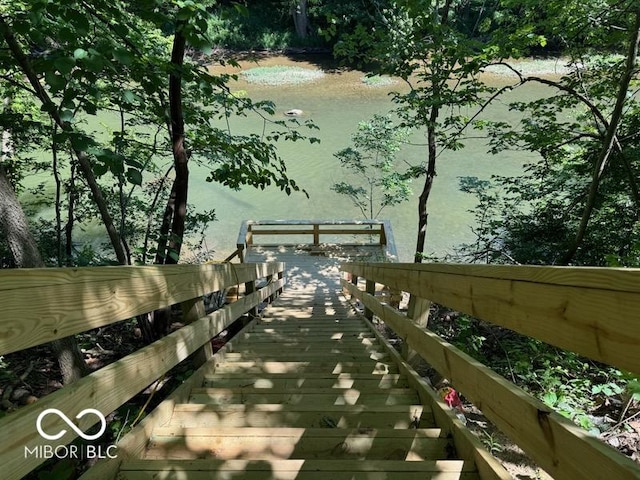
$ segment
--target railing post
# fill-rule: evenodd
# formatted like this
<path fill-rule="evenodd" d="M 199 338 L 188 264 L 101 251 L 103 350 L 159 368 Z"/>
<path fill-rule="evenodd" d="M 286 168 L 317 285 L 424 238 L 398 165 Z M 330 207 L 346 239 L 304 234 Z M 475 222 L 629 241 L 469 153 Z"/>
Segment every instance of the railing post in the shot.
<path fill-rule="evenodd" d="M 255 280 L 252 280 L 252 281 L 245 283 L 245 296 L 250 294 L 256 291 L 255 284 Z M 247 312 L 250 316 L 255 317 L 257 317 L 258 313 L 258 307 L 254 306 Z"/>
<path fill-rule="evenodd" d="M 206 315 L 204 304 L 202 297 L 198 297 L 193 299 L 185 301 L 180 304 L 182 312 L 182 316 L 185 324 L 190 324 Z M 213 352 L 210 338 L 204 345 L 193 354 L 193 359 L 196 366 L 198 367 L 210 360 L 213 356 Z"/>
<path fill-rule="evenodd" d="M 272 293 L 267 299 L 268 304 L 271 304 L 275 298 L 275 293 Z M 266 277 L 267 281 L 267 285 L 270 285 L 273 281 L 273 275 L 269 275 Z"/>
<path fill-rule="evenodd" d="M 314 246 L 318 246 L 320 242 L 319 241 L 319 237 L 320 233 L 319 224 L 314 224 L 313 227 L 313 242 Z"/>
<path fill-rule="evenodd" d="M 352 274 L 351 277 L 351 283 L 357 287 L 358 281 L 358 276 Z M 350 298 L 354 298 L 353 294 L 352 296 L 351 294 Z"/>
<path fill-rule="evenodd" d="M 283 279 L 284 275 L 284 271 L 279 271 L 277 275 L 278 280 L 279 280 Z M 281 288 L 276 291 L 277 296 L 280 296 L 282 293 L 283 289 Z"/>
<path fill-rule="evenodd" d="M 371 295 L 375 297 L 375 288 L 376 284 L 375 281 L 369 280 L 367 278 L 366 283 L 366 292 Z M 368 320 L 372 320 L 373 318 L 373 312 L 369 309 L 365 307 L 364 315 Z"/>
<path fill-rule="evenodd" d="M 409 301 L 407 314 L 408 320 L 412 322 L 419 327 L 423 328 L 427 327 L 431 301 L 411 295 Z M 409 347 L 405 338 L 405 341 L 403 345 L 401 354 L 404 360 L 410 363 L 413 360 L 420 358 L 414 350 Z"/>

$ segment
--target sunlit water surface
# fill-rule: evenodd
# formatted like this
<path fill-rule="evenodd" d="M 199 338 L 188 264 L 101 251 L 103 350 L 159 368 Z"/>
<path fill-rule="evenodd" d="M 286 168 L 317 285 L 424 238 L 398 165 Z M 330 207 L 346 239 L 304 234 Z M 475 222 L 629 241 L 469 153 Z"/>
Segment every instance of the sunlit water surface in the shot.
<path fill-rule="evenodd" d="M 350 145 L 350 138 L 359 123 L 377 113 L 385 114 L 393 106 L 389 92 L 405 88 L 401 82 L 389 87 L 368 87 L 361 80 L 363 73 L 351 71 L 327 75 L 311 84 L 273 87 L 248 84 L 241 80 L 232 84 L 232 90 L 245 90 L 253 100 L 269 99 L 276 104 L 279 118 L 285 118 L 283 112 L 293 108 L 305 111 L 302 120 L 311 119 L 321 129 L 310 133 L 322 140 L 320 144 L 280 142 L 279 152 L 286 161 L 289 175 L 309 193 L 309 199 L 301 193 L 286 194 L 275 189 L 261 191 L 250 188 L 234 191 L 223 186 L 205 182 L 206 170 L 193 166 L 190 187 L 190 201 L 201 208 L 215 208 L 218 220 L 207 231 L 207 247 L 216 252 L 215 257 L 222 258 L 234 249 L 241 219 L 332 219 L 363 218 L 347 198 L 330 190 L 331 185 L 344 179 L 346 174 L 333 154 Z M 464 150 L 443 153 L 438 160 L 437 174 L 429 202 L 429 222 L 426 251 L 438 255 L 450 254 L 457 245 L 472 240 L 473 215 L 468 211 L 474 207 L 473 197 L 459 191 L 459 177 L 474 176 L 486 179 L 493 174 L 514 175 L 521 171 L 522 164 L 532 158 L 521 152 L 509 152 L 496 156 L 487 153 L 486 140 L 479 138 L 470 138 Z M 408 203 L 385 209 L 379 217 L 391 220 L 401 261 L 411 261 L 415 250 L 417 222 L 417 199 L 422 187 L 422 180 L 413 182 L 414 195 Z M 517 122 L 518 113 L 509 111 L 505 104 L 516 99 L 534 98 L 546 94 L 543 88 L 530 85 L 509 94 L 486 111 L 486 118 Z M 405 146 L 398 157 L 399 161 L 418 163 L 426 160 L 425 138 L 418 132 L 411 140 L 418 146 Z M 260 132 L 263 124 L 258 118 L 234 119 L 230 125 L 236 133 Z M 315 64 L 280 58 L 271 58 L 259 63 L 265 65 L 292 64 L 314 68 Z M 495 77 L 488 80 L 495 83 L 508 81 Z M 253 64 L 245 63 L 244 68 L 251 68 Z"/>

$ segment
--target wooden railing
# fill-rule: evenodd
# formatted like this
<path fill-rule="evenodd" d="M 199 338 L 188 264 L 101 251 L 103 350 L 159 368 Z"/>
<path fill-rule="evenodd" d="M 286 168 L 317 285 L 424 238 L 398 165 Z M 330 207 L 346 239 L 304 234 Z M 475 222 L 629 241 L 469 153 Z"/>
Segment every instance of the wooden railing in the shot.
<path fill-rule="evenodd" d="M 376 283 L 407 292 L 417 298 L 431 301 L 598 361 L 636 373 L 640 372 L 640 269 L 628 269 L 430 264 L 382 264 L 348 263 L 340 268 L 350 274 L 350 280 L 342 279 L 343 288 L 365 305 L 367 317 L 375 315 L 403 338 L 408 347 L 429 363 L 544 469 L 556 479 L 619 479 L 640 478 L 640 467 L 552 410 L 547 406 L 425 328 L 417 325 L 402 313 L 381 302 L 372 294 Z M 364 291 L 358 287 L 358 278 L 366 279 Z"/>
<path fill-rule="evenodd" d="M 43 446 L 63 447 L 80 435 L 54 414 L 41 418 L 42 429 L 47 432 L 67 432 L 53 442 L 40 437 L 36 426 L 42 413 L 49 408 L 60 411 L 84 432 L 100 420 L 95 414 L 77 415 L 88 408 L 96 409 L 104 415 L 108 415 L 192 354 L 197 353 L 203 361 L 212 355 L 210 340 L 245 313 L 254 310 L 262 301 L 279 293 L 284 284 L 282 263 L 259 264 L 178 265 L 172 266 L 21 269 L 0 271 L 0 355 L 22 350 L 57 339 L 131 318 L 166 306 L 180 304 L 186 325 L 165 337 L 51 394 L 0 419 L 0 462 L 3 479 L 19 479 L 45 461 Z M 205 316 L 202 295 L 245 283 L 245 296 L 215 312 Z M 267 279 L 266 285 L 258 289 L 255 282 L 263 277 Z"/>
<path fill-rule="evenodd" d="M 334 242 L 336 238 L 341 238 L 340 244 L 345 245 L 349 243 L 344 241 L 344 236 L 354 236 L 358 237 L 373 236 L 377 237 L 377 243 L 372 244 L 383 246 L 385 259 L 391 261 L 397 261 L 397 251 L 391 227 L 390 221 L 385 220 L 261 220 L 244 220 L 241 226 L 237 242 L 237 249 L 226 260 L 230 260 L 239 256 L 241 263 L 244 259 L 244 252 L 248 247 L 257 243 L 255 239 L 259 236 L 275 236 L 279 237 L 288 236 L 289 240 L 280 243 L 285 244 L 291 244 L 295 242 L 290 237 L 303 236 L 307 244 L 317 246 L 321 244 L 322 240 Z"/>

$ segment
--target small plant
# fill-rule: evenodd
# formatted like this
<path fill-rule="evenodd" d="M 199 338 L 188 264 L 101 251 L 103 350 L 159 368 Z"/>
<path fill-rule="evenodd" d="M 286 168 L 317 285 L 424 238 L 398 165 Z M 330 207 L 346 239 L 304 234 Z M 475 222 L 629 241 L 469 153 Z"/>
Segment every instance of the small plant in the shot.
<path fill-rule="evenodd" d="M 371 120 L 360 122 L 357 131 L 352 137 L 353 147 L 349 147 L 338 152 L 334 156 L 340 160 L 341 166 L 349 172 L 356 181 L 352 183 L 345 181 L 334 184 L 330 189 L 342 195 L 346 195 L 367 219 L 374 219 L 378 217 L 384 208 L 398 204 L 407 200 L 411 194 L 409 175 L 398 172 L 395 166 L 395 160 L 401 146 L 407 138 L 408 130 L 395 126 L 389 116 L 375 115 Z"/>
<path fill-rule="evenodd" d="M 258 67 L 243 71 L 241 74 L 247 82 L 256 84 L 277 86 L 282 85 L 295 85 L 305 83 L 312 82 L 324 77 L 325 73 L 321 70 L 289 66 L 270 66 L 268 67 Z"/>
<path fill-rule="evenodd" d="M 391 77 L 384 75 L 368 75 L 361 78 L 362 83 L 370 87 L 379 87 L 392 85 L 396 83 L 396 80 Z"/>
<path fill-rule="evenodd" d="M 482 431 L 484 438 L 481 439 L 483 443 L 492 455 L 500 453 L 504 450 L 503 446 L 497 440 L 494 433 L 490 433 L 486 431 Z"/>

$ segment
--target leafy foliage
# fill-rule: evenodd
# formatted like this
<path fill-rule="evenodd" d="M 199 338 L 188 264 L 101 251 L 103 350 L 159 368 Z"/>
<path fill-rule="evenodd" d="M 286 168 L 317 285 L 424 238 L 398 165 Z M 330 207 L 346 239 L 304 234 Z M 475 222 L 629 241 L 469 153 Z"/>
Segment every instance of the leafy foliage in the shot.
<path fill-rule="evenodd" d="M 26 84 L 17 58 L 5 51 L 0 55 L 0 68 L 13 91 L 8 93 L 13 100 L 0 119 L 4 128 L 11 129 L 13 148 L 11 174 L 18 189 L 22 177 L 37 168 L 29 155 L 29 149 L 46 149 L 58 160 L 55 170 L 60 178 L 54 203 L 58 204 L 57 239 L 62 242 L 63 212 L 68 214 L 67 224 L 71 229 L 97 214 L 92 204 L 94 194 L 77 175 L 76 160 L 65 155 L 69 146 L 88 156 L 93 174 L 98 178 L 112 215 L 117 217 L 119 236 L 136 251 L 150 251 L 146 239 L 153 235 L 145 225 L 159 225 L 160 206 L 166 201 L 166 192 L 142 192 L 145 183 L 164 187 L 162 167 L 171 154 L 166 78 L 171 72 L 171 37 L 176 20 L 184 24 L 182 32 L 191 48 L 207 52 L 212 43 L 212 18 L 208 3 L 190 1 L 142 2 L 127 4 L 97 1 L 87 5 L 81 2 L 54 2 L 36 0 L 3 6 L 7 24 L 19 44 L 30 46 L 26 61 L 44 84 L 52 103 L 43 105 L 40 112 L 30 86 Z M 210 179 L 238 188 L 247 185 L 263 188 L 272 185 L 290 193 L 300 189 L 286 174 L 286 167 L 274 148 L 277 140 L 303 140 L 300 128 L 314 128 L 312 123 L 275 122 L 270 118 L 274 111 L 270 102 L 252 102 L 249 98 L 232 95 L 227 86 L 228 75 L 212 76 L 194 62 L 187 61 L 181 71 L 188 145 L 193 160 L 210 167 Z M 235 115 L 259 115 L 265 122 L 265 135 L 232 135 L 228 120 Z M 64 127 L 52 130 L 47 116 L 58 116 Z M 36 106 L 24 109 L 25 101 Z"/>
<path fill-rule="evenodd" d="M 360 211 L 366 219 L 376 219 L 385 207 L 396 205 L 408 200 L 411 194 L 410 183 L 410 177 L 405 173 L 399 172 L 395 161 L 402 145 L 406 141 L 409 131 L 405 128 L 400 128 L 395 125 L 389 116 L 376 115 L 369 121 L 364 121 L 359 123 L 357 132 L 352 136 L 353 146 L 337 152 L 334 156 L 339 159 L 342 167 L 346 170 L 356 179 L 356 184 L 343 181 L 335 184 L 330 188 L 337 193 L 347 196 Z"/>
<path fill-rule="evenodd" d="M 632 93 L 636 81 L 627 86 L 622 83 L 628 69 L 628 55 L 589 55 L 591 48 L 572 44 L 572 72 L 556 81 L 535 77 L 520 76 L 519 85 L 536 81 L 550 87 L 549 96 L 532 101 L 511 103 L 511 108 L 523 114 L 519 126 L 499 122 L 476 124 L 489 132 L 491 152 L 498 154 L 514 149 L 536 152 L 537 160 L 525 166 L 523 175 L 514 178 L 494 177 L 491 182 L 463 179 L 461 189 L 475 195 L 479 203 L 475 212 L 478 222 L 476 243 L 463 249 L 468 258 L 489 261 L 548 264 L 565 263 L 569 258 L 573 263 L 586 265 L 631 264 L 638 258 L 640 194 L 636 178 L 640 159 L 636 145 L 640 111 L 637 99 Z M 627 47 L 634 34 L 634 28 L 617 8 L 601 13 L 608 22 L 601 26 L 598 35 L 611 34 L 611 45 L 617 45 L 620 32 L 611 25 L 627 25 Z M 639 70 L 636 62 L 630 73 L 634 76 Z M 623 103 L 619 120 L 614 116 Z M 588 225 L 583 238 L 576 236 Z M 582 23 L 582 29 L 592 28 Z M 566 254 L 575 248 L 575 254 Z"/>

